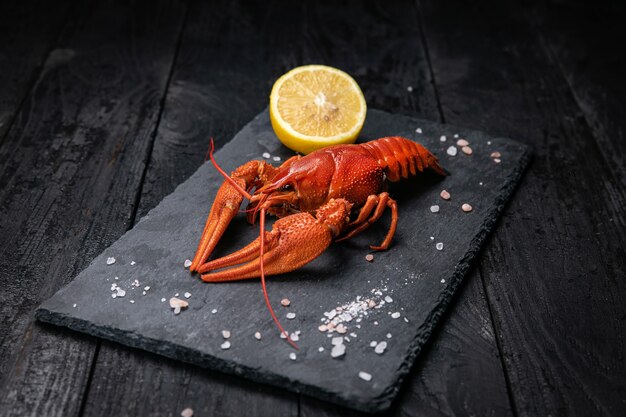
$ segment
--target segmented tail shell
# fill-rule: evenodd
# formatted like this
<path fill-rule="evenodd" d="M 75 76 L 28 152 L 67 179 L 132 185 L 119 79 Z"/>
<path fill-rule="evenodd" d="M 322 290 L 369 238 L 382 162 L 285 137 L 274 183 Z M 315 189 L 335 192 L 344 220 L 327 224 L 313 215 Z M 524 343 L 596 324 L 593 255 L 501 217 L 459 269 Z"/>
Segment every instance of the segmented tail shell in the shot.
<path fill-rule="evenodd" d="M 437 157 L 421 145 L 403 137 L 396 136 L 394 137 L 387 137 L 361 144 L 371 154 L 376 158 L 385 171 L 388 179 L 393 182 L 398 181 L 402 178 L 407 178 L 423 171 L 428 168 L 443 176 L 447 175 L 446 171 L 439 165 Z"/>

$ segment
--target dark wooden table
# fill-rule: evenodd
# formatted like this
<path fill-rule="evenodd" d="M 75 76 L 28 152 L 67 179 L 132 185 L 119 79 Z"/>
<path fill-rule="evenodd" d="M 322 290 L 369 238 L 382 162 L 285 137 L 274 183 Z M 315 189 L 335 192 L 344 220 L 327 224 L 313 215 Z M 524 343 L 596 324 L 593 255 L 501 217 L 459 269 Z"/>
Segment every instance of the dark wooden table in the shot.
<path fill-rule="evenodd" d="M 349 71 L 362 86 L 370 107 L 471 127 L 517 139 L 535 147 L 533 162 L 477 263 L 465 281 L 441 325 L 417 363 L 389 415 L 401 416 L 567 416 L 626 415 L 625 357 L 626 349 L 626 180 L 626 69 L 624 7 L 614 2 L 586 7 L 578 2 L 454 1 L 296 2 L 188 1 L 22 1 L 0 5 L 0 416 L 176 416 L 188 406 L 199 416 L 340 416 L 358 414 L 310 398 L 209 371 L 34 321 L 33 311 L 202 164 L 210 135 L 221 145 L 267 105 L 270 88 L 277 77 L 296 65 L 321 62 Z"/>

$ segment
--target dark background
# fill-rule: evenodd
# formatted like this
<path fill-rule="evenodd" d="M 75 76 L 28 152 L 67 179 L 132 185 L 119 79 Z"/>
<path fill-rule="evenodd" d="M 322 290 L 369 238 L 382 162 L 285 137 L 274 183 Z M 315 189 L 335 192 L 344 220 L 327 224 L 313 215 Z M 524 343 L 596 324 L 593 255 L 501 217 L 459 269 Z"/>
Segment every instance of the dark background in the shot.
<path fill-rule="evenodd" d="M 320 62 L 352 73 L 363 89 L 369 106 L 511 137 L 534 147 L 534 161 L 441 325 L 417 363 L 389 415 L 398 416 L 561 416 L 624 415 L 626 411 L 625 356 L 626 318 L 625 212 L 626 42 L 625 7 L 617 2 L 440 1 L 314 2 L 173 1 L 24 1 L 0 4 L 0 416 L 179 415 L 182 408 L 193 407 L 197 416 L 341 416 L 358 414 L 299 395 L 209 371 L 33 321 L 34 308 L 58 290 L 202 164 L 210 135 L 222 145 L 266 105 L 274 79 L 294 66 Z"/>

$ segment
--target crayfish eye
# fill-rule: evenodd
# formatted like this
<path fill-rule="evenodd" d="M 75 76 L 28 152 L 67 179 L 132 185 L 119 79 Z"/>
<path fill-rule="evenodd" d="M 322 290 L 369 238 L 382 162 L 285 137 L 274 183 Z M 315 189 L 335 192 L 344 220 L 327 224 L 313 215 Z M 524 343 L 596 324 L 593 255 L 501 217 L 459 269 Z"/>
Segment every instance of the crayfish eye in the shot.
<path fill-rule="evenodd" d="M 281 186 L 279 189 L 279 191 L 284 192 L 291 191 L 293 187 L 289 184 L 288 184 Z"/>

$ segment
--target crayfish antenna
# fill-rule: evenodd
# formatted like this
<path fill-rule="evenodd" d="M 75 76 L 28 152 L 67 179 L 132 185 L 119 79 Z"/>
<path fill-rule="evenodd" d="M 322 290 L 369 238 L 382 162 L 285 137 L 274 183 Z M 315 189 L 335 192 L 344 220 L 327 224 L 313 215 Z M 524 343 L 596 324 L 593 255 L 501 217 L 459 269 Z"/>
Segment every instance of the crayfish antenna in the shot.
<path fill-rule="evenodd" d="M 281 334 L 285 334 L 287 342 L 291 345 L 297 350 L 299 350 L 299 347 L 293 341 L 284 329 L 276 316 L 269 299 L 267 290 L 266 285 L 264 269 L 264 261 L 263 261 L 265 237 L 264 233 L 265 219 L 265 209 L 261 207 L 260 224 L 260 269 L 261 283 L 265 302 L 272 318 L 275 323 L 281 332 Z"/>
<path fill-rule="evenodd" d="M 211 137 L 210 144 L 209 157 L 212 163 L 216 169 L 230 184 L 232 186 L 243 196 L 249 200 L 253 197 L 231 178 L 217 163 L 213 155 L 214 151 L 214 141 Z"/>

